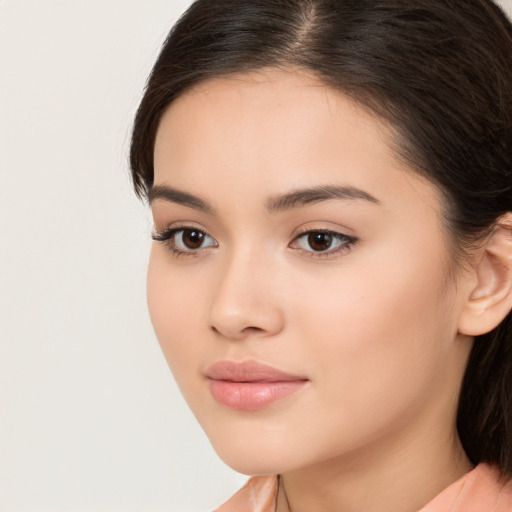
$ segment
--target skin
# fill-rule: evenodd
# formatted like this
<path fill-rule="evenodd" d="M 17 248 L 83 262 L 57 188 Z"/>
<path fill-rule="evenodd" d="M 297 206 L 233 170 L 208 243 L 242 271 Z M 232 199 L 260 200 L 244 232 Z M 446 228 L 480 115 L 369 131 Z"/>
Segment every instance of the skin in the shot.
<path fill-rule="evenodd" d="M 250 475 L 281 474 L 278 510 L 311 511 L 407 512 L 417 510 L 472 467 L 462 449 L 454 426 L 458 393 L 473 338 L 460 334 L 457 324 L 476 280 L 470 272 L 455 272 L 446 232 L 442 225 L 440 194 L 436 187 L 405 167 L 392 150 L 392 130 L 342 94 L 327 87 L 305 73 L 270 69 L 214 80 L 196 86 L 174 102 L 162 118 L 155 145 L 155 184 L 191 194 L 211 206 L 207 211 L 159 197 L 151 203 L 156 233 L 185 225 L 208 233 L 203 246 L 176 256 L 169 242 L 154 241 L 148 271 L 148 304 L 155 331 L 178 385 L 221 458 L 236 470 Z M 309 379 L 301 390 L 258 411 L 238 411 L 216 402 L 204 374 L 212 363 L 223 360 L 255 360 Z M 268 211 L 269 199 L 297 190 L 327 185 L 354 187 L 375 198 L 330 199 L 276 211 Z M 357 239 L 354 243 L 336 242 L 337 251 L 315 252 L 301 234 L 309 230 L 338 232 Z"/>

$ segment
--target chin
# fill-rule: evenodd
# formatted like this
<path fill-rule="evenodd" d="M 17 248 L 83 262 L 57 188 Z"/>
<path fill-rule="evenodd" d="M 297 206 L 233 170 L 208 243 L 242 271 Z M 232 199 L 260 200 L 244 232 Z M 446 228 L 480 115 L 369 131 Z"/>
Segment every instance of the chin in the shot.
<path fill-rule="evenodd" d="M 234 470 L 240 473 L 251 476 L 264 476 L 278 474 L 294 468 L 294 460 L 296 457 L 296 450 L 292 450 L 284 443 L 274 439 L 274 441 L 263 438 L 266 436 L 253 436 L 242 433 L 238 435 L 225 436 L 219 435 L 211 435 L 208 431 L 207 434 L 214 449 L 219 457 L 230 467 Z"/>
<path fill-rule="evenodd" d="M 247 453 L 226 454 L 217 452 L 219 456 L 230 468 L 239 473 L 250 476 L 265 476 L 279 474 L 285 471 L 283 465 L 268 459 L 261 456 L 255 458 L 249 450 Z"/>

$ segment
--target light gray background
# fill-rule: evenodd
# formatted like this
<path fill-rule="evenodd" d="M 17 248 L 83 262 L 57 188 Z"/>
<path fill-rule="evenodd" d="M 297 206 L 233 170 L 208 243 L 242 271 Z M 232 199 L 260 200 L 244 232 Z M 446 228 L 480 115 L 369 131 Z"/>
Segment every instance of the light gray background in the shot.
<path fill-rule="evenodd" d="M 145 305 L 145 269 L 149 245 L 150 222 L 147 210 L 133 197 L 127 172 L 127 153 L 130 125 L 146 77 L 168 29 L 190 2 L 183 0 L 0 0 L 0 512 L 107 512 L 206 511 L 220 504 L 246 480 L 220 463 L 179 394 L 154 337 Z M 512 14 L 512 0 L 502 2 Z"/>

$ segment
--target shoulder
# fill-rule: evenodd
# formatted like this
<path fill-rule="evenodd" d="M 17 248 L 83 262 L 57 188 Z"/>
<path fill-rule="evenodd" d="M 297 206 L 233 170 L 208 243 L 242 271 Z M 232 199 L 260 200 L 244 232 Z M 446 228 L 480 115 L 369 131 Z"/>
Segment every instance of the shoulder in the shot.
<path fill-rule="evenodd" d="M 468 473 L 448 487 L 419 512 L 512 512 L 512 479 L 503 478 L 497 468 L 485 463 L 481 463 Z"/>
<path fill-rule="evenodd" d="M 418 512 L 512 512 L 512 479 L 504 479 L 496 468 L 481 462 L 477 467 L 449 486 Z M 278 476 L 266 476 L 264 477 L 252 477 L 245 486 L 223 505 L 213 512 L 221 512 L 274 512 L 277 498 Z"/>
<path fill-rule="evenodd" d="M 274 512 L 276 502 L 278 486 L 278 476 L 265 476 L 263 477 L 254 477 L 250 478 L 246 485 L 224 504 L 213 512 L 239 512 L 242 510 L 245 512 Z"/>

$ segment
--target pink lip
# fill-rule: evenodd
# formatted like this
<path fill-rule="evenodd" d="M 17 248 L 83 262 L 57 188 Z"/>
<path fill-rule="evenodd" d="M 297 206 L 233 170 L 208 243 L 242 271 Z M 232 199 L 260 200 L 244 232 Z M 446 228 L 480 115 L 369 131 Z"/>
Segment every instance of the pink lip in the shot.
<path fill-rule="evenodd" d="M 224 360 L 211 365 L 206 372 L 206 376 L 209 380 L 210 389 L 215 400 L 229 408 L 248 411 L 260 409 L 269 405 L 294 393 L 303 387 L 309 381 L 305 377 L 286 373 L 276 368 L 254 361 L 245 361 L 239 362 Z"/>

